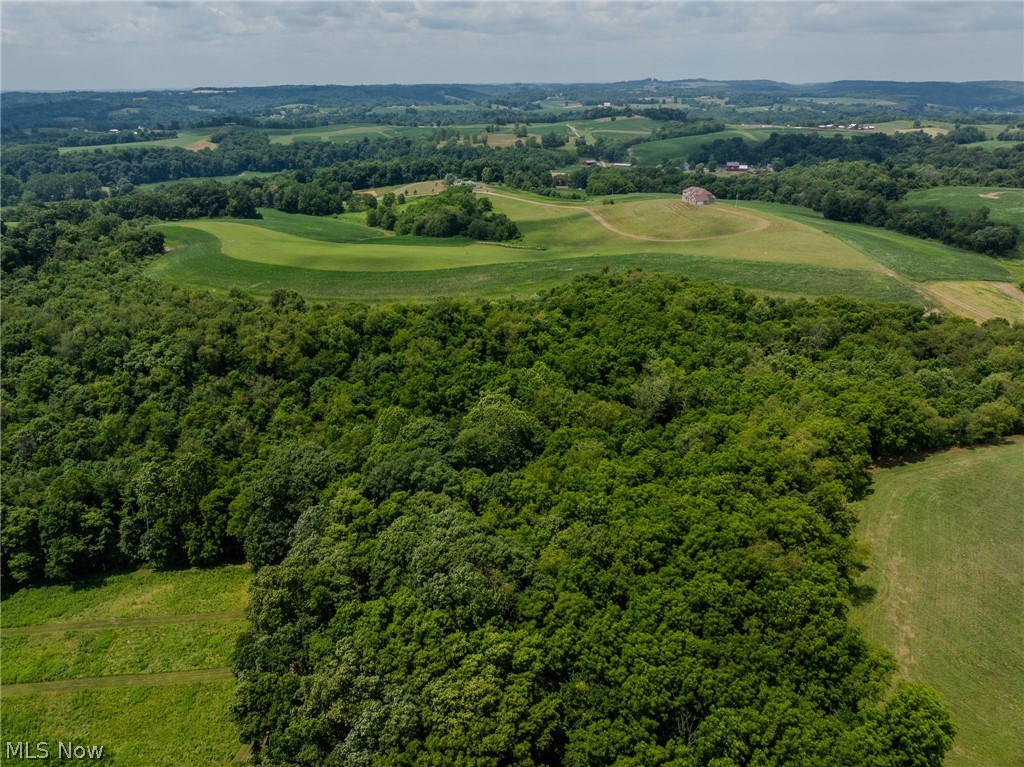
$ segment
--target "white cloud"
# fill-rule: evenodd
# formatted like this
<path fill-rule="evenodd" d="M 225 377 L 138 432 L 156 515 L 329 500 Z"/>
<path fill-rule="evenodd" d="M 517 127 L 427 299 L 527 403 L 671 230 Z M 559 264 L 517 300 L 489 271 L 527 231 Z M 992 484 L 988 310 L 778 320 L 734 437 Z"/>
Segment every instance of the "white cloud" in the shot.
<path fill-rule="evenodd" d="M 1022 79 L 1021 39 L 1024 34 L 1024 5 L 1018 2 L 626 2 L 622 0 L 607 2 L 319 2 L 248 0 L 244 2 L 5 2 L 2 8 L 4 89 L 61 88 L 177 87 L 192 84 L 252 85 L 307 82 L 411 82 L 606 81 L 652 76 L 661 78 L 776 79 L 796 82 L 835 79 Z"/>

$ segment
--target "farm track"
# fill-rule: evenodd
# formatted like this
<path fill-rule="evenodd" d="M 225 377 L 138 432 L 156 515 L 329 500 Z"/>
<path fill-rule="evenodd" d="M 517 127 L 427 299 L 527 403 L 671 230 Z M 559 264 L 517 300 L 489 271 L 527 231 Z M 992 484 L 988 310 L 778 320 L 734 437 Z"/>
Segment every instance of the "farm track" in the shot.
<path fill-rule="evenodd" d="M 751 229 L 741 232 L 703 237 L 675 239 L 658 238 L 631 233 L 618 228 L 610 223 L 596 211 L 584 206 L 561 205 L 552 203 L 545 203 L 505 194 L 485 189 L 481 192 L 485 194 L 554 209 L 561 209 L 585 212 L 604 228 L 623 237 L 642 241 L 668 243 L 696 242 L 734 237 L 764 230 L 770 225 L 769 221 L 754 215 L 726 208 L 722 209 L 733 215 L 755 220 L 757 224 Z"/>
<path fill-rule="evenodd" d="M 67 693 L 128 687 L 145 687 L 226 681 L 233 678 L 230 667 L 220 667 L 200 670 L 144 674 L 120 675 L 13 684 L 0 687 L 3 697 L 11 697 L 23 695 Z"/>
<path fill-rule="evenodd" d="M 982 322 L 992 317 L 992 315 L 967 302 L 960 300 L 932 287 L 926 287 L 907 282 L 906 284 L 923 296 L 933 302 L 952 308 L 959 308 L 969 318 L 978 322 Z"/>
<path fill-rule="evenodd" d="M 172 615 L 148 616 L 133 618 L 122 618 L 56 623 L 13 627 L 0 629 L 0 636 L 10 636 L 55 633 L 80 630 L 95 630 L 129 628 L 142 628 L 208 622 L 244 620 L 245 616 L 244 610 L 221 612 Z"/>
<path fill-rule="evenodd" d="M 1012 299 L 1021 303 L 1022 305 L 1022 312 L 1024 312 L 1024 292 L 1013 285 L 1009 283 L 997 283 L 997 289 L 1005 295 Z"/>

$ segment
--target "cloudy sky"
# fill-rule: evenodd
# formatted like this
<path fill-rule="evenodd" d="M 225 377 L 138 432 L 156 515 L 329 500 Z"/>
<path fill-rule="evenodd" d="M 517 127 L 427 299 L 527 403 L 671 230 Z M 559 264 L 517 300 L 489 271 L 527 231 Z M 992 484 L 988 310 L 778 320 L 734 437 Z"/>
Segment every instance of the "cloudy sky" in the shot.
<path fill-rule="evenodd" d="M 593 82 L 648 78 L 771 79 L 797 83 L 850 79 L 939 80 L 1024 79 L 1024 4 L 1017 0 L 816 2 L 812 0 L 725 2 L 715 0 L 663 2 L 443 2 L 313 2 L 260 0 L 196 2 L 66 2 L 2 0 L 2 89 L 7 90 L 127 89 L 257 85 L 458 82 Z"/>

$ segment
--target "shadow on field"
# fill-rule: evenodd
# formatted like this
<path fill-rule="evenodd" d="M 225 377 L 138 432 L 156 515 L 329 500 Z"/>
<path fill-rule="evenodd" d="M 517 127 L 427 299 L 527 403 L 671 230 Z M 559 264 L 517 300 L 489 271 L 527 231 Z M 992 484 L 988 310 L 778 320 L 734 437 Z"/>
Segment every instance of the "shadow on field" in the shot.
<path fill-rule="evenodd" d="M 1006 435 L 973 444 L 940 448 L 899 456 L 880 459 L 873 464 L 872 469 L 885 469 L 919 463 L 932 456 L 952 450 L 974 451 L 978 449 L 996 446 L 1004 446 L 1019 443 L 1024 439 L 1023 435 Z"/>

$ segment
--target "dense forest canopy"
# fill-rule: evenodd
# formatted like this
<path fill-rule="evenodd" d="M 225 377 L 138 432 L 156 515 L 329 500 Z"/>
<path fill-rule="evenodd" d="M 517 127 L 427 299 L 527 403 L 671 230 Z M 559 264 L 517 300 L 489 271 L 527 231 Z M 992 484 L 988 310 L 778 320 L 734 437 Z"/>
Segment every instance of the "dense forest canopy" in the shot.
<path fill-rule="evenodd" d="M 606 270 L 527 298 L 438 300 L 388 305 L 328 305 L 280 289 L 264 301 L 237 287 L 219 295 L 155 281 L 146 272 L 166 243 L 155 222 L 210 217 L 257 218 L 260 208 L 319 216 L 358 211 L 368 224 L 406 236 L 515 240 L 520 230 L 462 179 L 563 197 L 672 192 L 697 183 L 720 197 L 807 206 L 831 219 L 872 224 L 1005 257 L 1019 249 L 1020 229 L 980 210 L 960 216 L 906 206 L 908 191 L 953 184 L 1024 185 L 1024 153 L 1007 126 L 1007 147 L 964 146 L 989 134 L 961 124 L 944 137 L 918 133 L 841 137 L 776 133 L 762 142 L 702 137 L 681 161 L 622 168 L 639 137 L 571 137 L 553 125 L 571 119 L 653 118 L 649 141 L 715 134 L 739 108 L 786 105 L 809 117 L 827 95 L 892 96 L 895 83 L 846 83 L 840 89 L 761 82 L 640 81 L 618 84 L 257 89 L 135 94 L 3 94 L 2 251 L 3 286 L 0 577 L 6 590 L 140 566 L 172 568 L 245 561 L 255 570 L 248 629 L 236 649 L 234 718 L 259 762 L 281 765 L 457 765 L 933 767 L 950 748 L 954 727 L 934 692 L 896 680 L 894 659 L 868 644 L 846 620 L 865 561 L 850 503 L 870 491 L 869 467 L 878 460 L 1024 433 L 1024 327 L 994 319 L 981 325 L 918 308 L 846 299 L 786 300 L 704 282 Z M 893 116 L 1007 106 L 1020 84 L 899 84 L 906 99 L 893 106 L 845 105 L 849 113 Z M 272 142 L 268 126 L 321 125 L 340 118 L 423 128 L 412 134 L 351 141 Z M 131 146 L 142 138 L 173 137 L 197 99 L 210 107 L 211 149 Z M 141 127 L 115 151 L 60 152 L 97 141 L 78 127 L 102 126 L 127 98 Z M 379 188 L 445 178 L 445 192 L 413 202 Z M 714 174 L 727 159 L 774 166 L 760 174 Z M 510 147 L 484 142 L 497 125 L 516 127 Z M 447 125 L 488 123 L 482 139 Z M 296 110 L 271 112 L 285 92 Z"/>
<path fill-rule="evenodd" d="M 864 493 L 872 459 L 993 438 L 1024 429 L 1024 330 L 996 320 L 983 326 L 900 307 L 846 300 L 784 301 L 708 284 L 633 274 L 597 274 L 533 299 L 367 307 L 314 305 L 283 291 L 264 304 L 237 290 L 223 298 L 156 283 L 141 274 L 147 258 L 128 223 L 91 210 L 61 219 L 63 254 L 10 270 L 4 282 L 3 576 L 6 584 L 72 578 L 125 565 L 191 566 L 245 558 L 259 570 L 252 594 L 251 628 L 238 649 L 235 714 L 244 734 L 274 764 L 935 764 L 950 744 L 951 724 L 932 693 L 906 684 L 890 690 L 892 662 L 867 646 L 845 619 L 862 556 L 852 540 L 848 501 Z"/>

